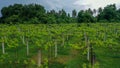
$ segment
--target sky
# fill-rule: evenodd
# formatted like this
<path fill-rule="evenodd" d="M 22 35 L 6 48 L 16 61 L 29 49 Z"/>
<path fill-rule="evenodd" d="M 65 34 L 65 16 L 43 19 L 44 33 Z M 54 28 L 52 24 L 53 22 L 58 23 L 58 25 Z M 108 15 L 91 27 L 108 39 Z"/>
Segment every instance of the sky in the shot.
<path fill-rule="evenodd" d="M 29 4 L 34 3 L 43 5 L 47 11 L 48 10 L 55 9 L 56 10 L 65 9 L 65 11 L 70 13 L 73 9 L 76 9 L 77 11 L 87 9 L 89 8 L 94 9 L 98 9 L 100 7 L 104 7 L 109 4 L 114 4 L 115 3 L 118 9 L 120 6 L 120 0 L 0 0 L 0 11 L 3 7 L 7 7 L 7 6 L 15 4 L 15 3 L 20 4 Z M 1 17 L 1 13 L 0 15 Z"/>

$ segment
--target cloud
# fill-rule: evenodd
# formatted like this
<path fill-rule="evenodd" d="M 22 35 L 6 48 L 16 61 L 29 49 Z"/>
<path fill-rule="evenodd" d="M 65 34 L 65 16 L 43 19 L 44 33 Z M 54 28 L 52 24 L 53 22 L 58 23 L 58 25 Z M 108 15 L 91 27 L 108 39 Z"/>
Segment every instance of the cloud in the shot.
<path fill-rule="evenodd" d="M 120 4 L 120 0 L 78 0 L 73 3 L 76 5 L 85 5 L 86 6 L 85 9 L 91 8 L 94 9 L 98 9 L 100 7 L 104 7 L 109 4 L 113 4 L 116 3 L 114 4 L 119 5 Z"/>
<path fill-rule="evenodd" d="M 120 3 L 120 0 L 40 0 L 38 1 L 42 1 L 38 3 L 41 4 L 44 6 L 46 7 L 44 8 L 51 10 L 49 9 L 61 10 L 59 9 L 64 9 L 68 12 L 70 12 L 74 9 L 78 10 L 77 11 L 86 9 L 90 8 L 94 9 L 98 9 L 100 7 L 104 7 L 109 4 L 113 4 L 113 3 L 117 4 L 117 7 Z"/>
<path fill-rule="evenodd" d="M 79 10 L 83 9 L 88 5 L 76 5 L 73 3 L 77 1 L 73 0 L 39 0 L 42 2 L 38 2 L 44 6 L 46 7 L 44 8 L 51 10 L 49 9 L 61 10 L 59 9 L 64 9 L 68 12 L 70 13 L 73 9 Z"/>

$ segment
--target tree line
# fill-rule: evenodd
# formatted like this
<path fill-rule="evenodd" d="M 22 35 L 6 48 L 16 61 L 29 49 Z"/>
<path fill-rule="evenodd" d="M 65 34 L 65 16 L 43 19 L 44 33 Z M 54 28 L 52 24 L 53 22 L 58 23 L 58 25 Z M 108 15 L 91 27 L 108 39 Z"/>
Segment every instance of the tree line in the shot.
<path fill-rule="evenodd" d="M 49 24 L 58 23 L 56 24 L 63 23 L 89 23 L 104 22 L 120 22 L 120 8 L 118 9 L 117 9 L 115 4 L 111 4 L 106 6 L 107 7 L 101 8 L 100 6 L 100 8 L 96 10 L 97 9 L 93 9 L 93 10 L 89 8 L 90 9 L 85 10 L 81 10 L 78 12 L 74 9 L 73 11 L 72 9 L 72 14 L 68 13 L 63 9 L 62 9 L 58 11 L 53 10 L 55 9 L 47 11 L 42 5 L 36 4 L 30 4 L 26 5 L 18 4 L 13 4 L 15 5 L 11 5 L 7 7 L 3 7 L 1 11 L 2 17 L 0 17 L 0 23 L 9 24 L 22 24 L 26 23 L 25 24 L 29 23 L 36 24 L 42 23 L 43 24 Z"/>

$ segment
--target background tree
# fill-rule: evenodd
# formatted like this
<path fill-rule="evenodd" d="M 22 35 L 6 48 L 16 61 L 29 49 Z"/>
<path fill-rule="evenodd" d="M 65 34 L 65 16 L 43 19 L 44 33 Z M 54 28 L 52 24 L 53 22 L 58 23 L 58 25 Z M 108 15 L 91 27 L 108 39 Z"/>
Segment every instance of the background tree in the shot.
<path fill-rule="evenodd" d="M 78 11 L 78 15 L 77 19 L 79 23 L 84 22 L 83 18 L 84 16 L 84 11 L 82 9 L 79 13 Z"/>
<path fill-rule="evenodd" d="M 97 10 L 93 10 L 90 8 L 86 10 L 82 10 L 77 13 L 76 9 L 72 10 L 72 14 L 67 13 L 64 9 L 62 9 L 57 12 L 54 9 L 46 12 L 45 8 L 41 5 L 37 4 L 30 4 L 26 5 L 18 4 L 13 4 L 15 5 L 11 5 L 7 7 L 3 7 L 1 11 L 2 15 L 2 17 L 0 17 L 0 21 L 1 23 L 14 24 L 23 23 L 21 24 L 26 23 L 32 23 L 37 24 L 41 23 L 45 24 L 49 24 L 58 23 L 56 24 L 63 23 L 71 23 L 78 22 L 76 23 L 89 22 L 87 23 L 92 22 L 120 22 L 120 9 L 116 9 L 116 5 L 114 4 L 107 5 L 106 7 L 102 8 L 101 7 Z"/>
<path fill-rule="evenodd" d="M 100 8 L 99 10 L 98 21 L 102 20 L 110 22 L 116 21 L 117 17 L 117 13 L 115 4 L 111 5 L 107 5 L 103 10 L 102 12 Z"/>
<path fill-rule="evenodd" d="M 95 20 L 92 14 L 93 14 L 91 10 L 89 9 L 85 11 L 81 10 L 78 14 L 78 17 L 77 18 L 79 23 L 84 22 L 88 23 L 87 22 L 89 23 L 90 22 L 95 22 Z"/>
<path fill-rule="evenodd" d="M 74 19 L 77 15 L 77 12 L 74 8 L 74 10 L 72 10 L 72 16 Z"/>

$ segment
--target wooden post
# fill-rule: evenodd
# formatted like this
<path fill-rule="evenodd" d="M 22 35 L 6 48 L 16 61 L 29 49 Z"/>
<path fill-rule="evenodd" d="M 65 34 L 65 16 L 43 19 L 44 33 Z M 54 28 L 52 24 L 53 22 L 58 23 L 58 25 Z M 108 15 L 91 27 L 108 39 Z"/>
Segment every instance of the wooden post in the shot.
<path fill-rule="evenodd" d="M 87 59 L 89 62 L 89 46 L 88 41 L 89 43 L 86 33 L 84 33 L 85 41 L 85 46 L 87 46 Z"/>
<path fill-rule="evenodd" d="M 5 54 L 5 50 L 4 41 L 5 41 L 3 36 L 2 38 L 2 53 Z"/>
<path fill-rule="evenodd" d="M 67 42 L 69 39 L 69 37 L 67 33 Z"/>
<path fill-rule="evenodd" d="M 105 42 L 106 40 L 106 33 L 105 31 L 104 40 Z"/>
<path fill-rule="evenodd" d="M 64 47 L 64 43 L 65 39 L 63 34 L 62 37 L 63 38 L 62 40 L 62 44 Z"/>
<path fill-rule="evenodd" d="M 38 67 L 42 66 L 41 65 L 41 61 L 42 63 L 41 58 L 41 50 L 38 50 Z"/>
<path fill-rule="evenodd" d="M 107 31 L 106 33 L 107 29 L 105 27 L 104 35 L 105 33 L 104 38 L 104 43 L 107 39 Z"/>
<path fill-rule="evenodd" d="M 117 38 L 117 29 L 114 29 L 115 35 Z"/>
<path fill-rule="evenodd" d="M 2 51 L 4 55 L 5 53 L 5 51 L 4 42 L 2 42 Z"/>
<path fill-rule="evenodd" d="M 95 53 L 93 53 L 93 68 L 94 68 L 95 60 L 96 60 Z"/>
<path fill-rule="evenodd" d="M 91 67 L 93 68 L 93 49 L 91 44 L 90 43 L 90 48 L 91 58 L 90 62 L 91 60 Z"/>
<path fill-rule="evenodd" d="M 89 44 L 90 46 L 90 41 L 88 39 L 87 46 L 87 58 L 89 62 L 90 54 L 90 49 Z"/>
<path fill-rule="evenodd" d="M 57 41 L 55 41 L 55 57 L 57 57 Z"/>
<path fill-rule="evenodd" d="M 25 43 L 25 37 L 23 35 L 22 39 L 24 45 Z"/>
<path fill-rule="evenodd" d="M 26 42 L 27 52 L 27 57 L 29 54 L 29 49 L 28 38 Z"/>
<path fill-rule="evenodd" d="M 93 47 L 90 43 L 90 49 L 91 61 L 90 59 L 91 63 L 91 68 L 94 68 L 95 61 L 96 57 L 95 59 L 95 53 L 93 51 Z"/>

